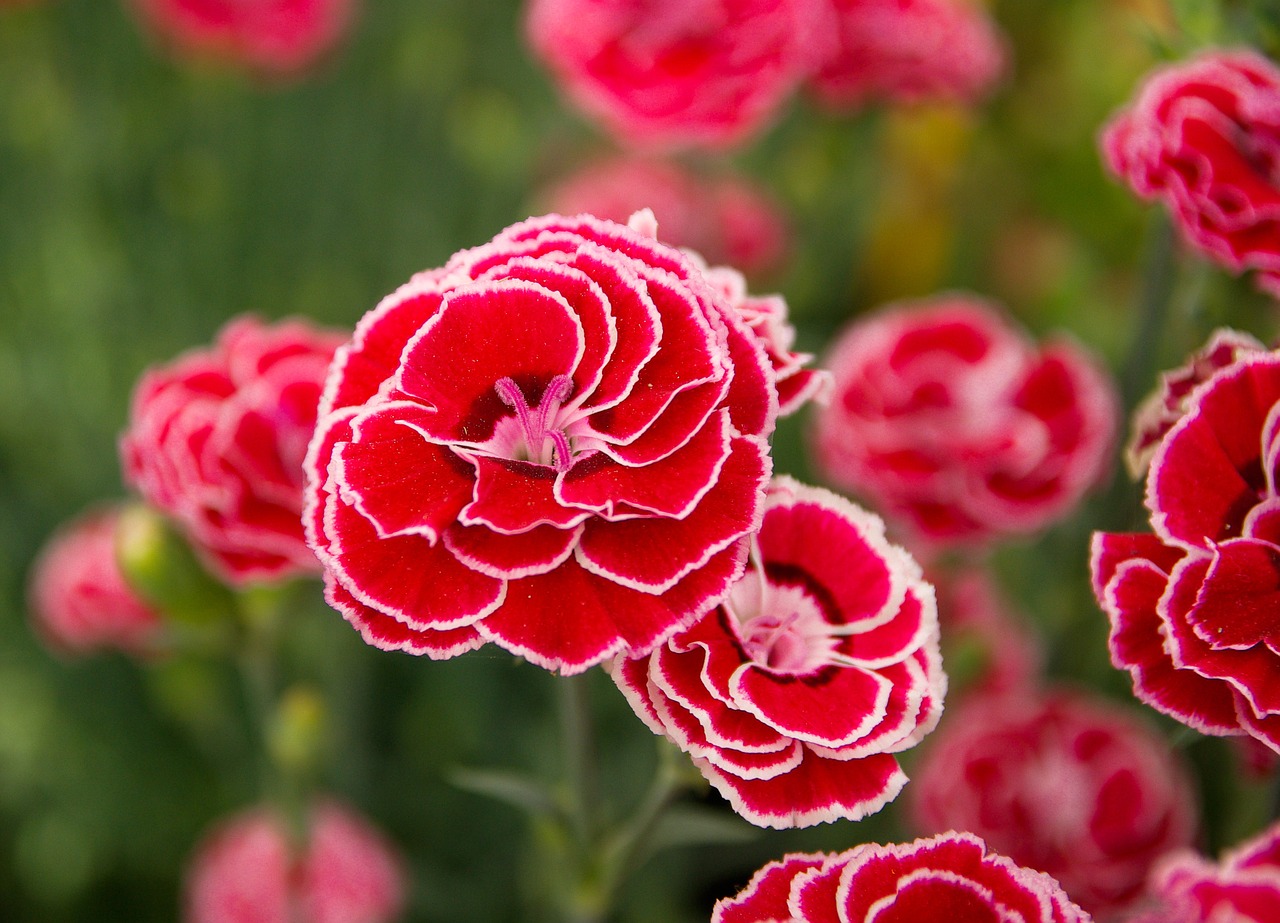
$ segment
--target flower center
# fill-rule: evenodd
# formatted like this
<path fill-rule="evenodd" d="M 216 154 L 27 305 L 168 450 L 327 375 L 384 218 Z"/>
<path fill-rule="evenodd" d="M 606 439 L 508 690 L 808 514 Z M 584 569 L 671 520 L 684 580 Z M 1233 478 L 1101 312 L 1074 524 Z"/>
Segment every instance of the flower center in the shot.
<path fill-rule="evenodd" d="M 556 415 L 572 390 L 572 381 L 567 375 L 556 375 L 547 385 L 537 406 L 531 409 L 519 386 L 508 376 L 497 381 L 494 388 L 501 400 L 515 411 L 516 433 L 510 449 L 511 457 L 544 465 L 554 464 L 557 470 L 563 471 L 569 468 L 572 456 L 569 440 L 563 428 L 556 425 Z"/>
<path fill-rule="evenodd" d="M 732 591 L 726 606 L 738 622 L 743 650 L 754 662 L 775 672 L 790 674 L 806 674 L 827 665 L 842 663 L 837 650 L 841 628 L 827 622 L 821 610 L 812 598 L 799 587 L 775 585 L 756 573 L 744 578 Z"/>

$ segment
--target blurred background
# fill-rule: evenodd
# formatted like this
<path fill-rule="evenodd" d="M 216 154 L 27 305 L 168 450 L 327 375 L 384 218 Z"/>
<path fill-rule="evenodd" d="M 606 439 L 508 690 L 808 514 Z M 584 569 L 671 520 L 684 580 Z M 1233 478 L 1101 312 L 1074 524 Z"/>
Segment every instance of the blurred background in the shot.
<path fill-rule="evenodd" d="M 341 42 L 315 70 L 285 80 L 169 56 L 120 0 L 46 0 L 0 6 L 0 917 L 7 921 L 164 921 L 176 918 L 184 856 L 213 819 L 257 800 L 256 756 L 234 675 L 218 661 L 188 655 L 139 664 L 115 653 L 71 662 L 46 652 L 28 627 L 25 581 L 30 562 L 56 525 L 93 503 L 123 496 L 115 446 L 134 381 L 145 367 L 207 342 L 229 317 L 249 310 L 271 319 L 297 313 L 345 329 L 403 280 L 546 206 L 551 187 L 612 151 L 608 141 L 568 107 L 526 49 L 517 0 L 376 0 L 360 7 Z M 694 170 L 731 170 L 767 191 L 787 220 L 786 252 L 752 278 L 753 290 L 784 293 L 803 346 L 819 353 L 846 321 L 884 301 L 962 287 L 994 298 L 1038 335 L 1062 328 L 1104 355 L 1133 401 L 1213 326 L 1228 321 L 1269 340 L 1275 332 L 1275 305 L 1242 282 L 1186 256 L 1177 262 L 1175 312 L 1159 339 L 1134 346 L 1142 255 L 1154 213 L 1105 176 L 1094 141 L 1099 127 L 1154 63 L 1231 34 L 1231 17 L 1249 4 L 1110 0 L 1003 0 L 990 8 L 1008 36 L 1012 67 L 989 101 L 972 109 L 932 106 L 833 115 L 799 95 L 769 131 L 730 154 L 688 159 Z M 373 818 L 404 850 L 413 879 L 410 921 L 522 920 L 540 875 L 532 831 L 517 810 L 450 786 L 446 774 L 460 766 L 503 766 L 557 772 L 553 690 L 545 674 L 493 649 L 441 664 L 370 650 L 308 587 L 300 588 L 285 651 L 288 672 L 323 689 L 333 715 L 326 784 Z M 1077 516 L 1037 540 L 1002 549 L 995 562 L 1012 602 L 1049 640 L 1049 671 L 1131 702 L 1127 677 L 1107 664 L 1105 623 L 1088 590 L 1086 547 L 1091 528 L 1125 526 L 1138 504 L 1137 488 L 1124 482 L 1101 488 Z M 896 804 L 871 820 L 796 833 L 760 832 L 739 845 L 675 850 L 649 864 L 623 895 L 624 920 L 699 921 L 763 861 L 789 850 L 833 849 L 904 836 Z M 599 671 L 593 676 L 609 784 L 620 806 L 638 797 L 654 759 L 652 738 Z M 1215 848 L 1257 828 L 1263 805 L 1256 786 L 1205 773 L 1205 844 Z M 807 479 L 803 415 L 778 430 L 776 468 Z M 1202 767 L 1229 760 L 1224 743 L 1183 737 L 1180 743 Z"/>

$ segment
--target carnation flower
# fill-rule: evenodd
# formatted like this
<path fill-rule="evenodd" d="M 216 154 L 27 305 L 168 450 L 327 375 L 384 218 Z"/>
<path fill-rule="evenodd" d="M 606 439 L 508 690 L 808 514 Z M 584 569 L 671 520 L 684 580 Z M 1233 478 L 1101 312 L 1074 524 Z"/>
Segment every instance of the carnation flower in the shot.
<path fill-rule="evenodd" d="M 1146 703 L 1206 734 L 1251 734 L 1280 752 L 1280 692 L 1274 680 L 1280 667 L 1280 635 L 1277 628 L 1276 592 L 1280 587 L 1280 498 L 1275 490 L 1280 453 L 1280 353 L 1250 351 L 1209 378 L 1186 398 L 1186 412 L 1159 444 L 1149 467 L 1146 496 L 1154 534 L 1096 533 L 1093 540 L 1092 565 L 1094 592 L 1111 622 L 1110 648 L 1113 664 L 1130 672 L 1136 696 Z"/>
<path fill-rule="evenodd" d="M 1186 769 L 1159 737 L 1105 701 L 1059 692 L 1041 696 L 1022 692 L 971 700 L 964 708 L 949 713 L 948 722 L 931 742 L 908 795 L 915 825 L 924 833 L 953 829 L 968 830 L 1017 863 L 1053 875 L 1081 906 L 1100 916 L 1128 907 L 1140 894 L 1151 865 L 1164 853 L 1190 845 L 1195 826 L 1194 800 Z"/>
<path fill-rule="evenodd" d="M 550 670 L 577 673 L 619 652 L 643 654 L 720 602 L 743 570 L 750 532 L 758 528 L 770 466 L 768 442 L 779 406 L 772 371 L 761 346 L 734 310 L 683 254 L 631 229 L 594 218 L 553 215 L 514 225 L 483 247 L 459 253 L 442 269 L 420 274 L 366 315 L 334 361 L 308 463 L 308 538 L 327 569 L 327 597 L 375 646 L 447 658 L 491 641 Z M 641 214 L 635 226 L 653 232 L 653 216 Z"/>
<path fill-rule="evenodd" d="M 1110 382 L 1083 348 L 1060 339 L 1037 349 L 992 306 L 971 296 L 952 295 L 897 305 L 854 323 L 843 333 L 826 361 L 836 380 L 833 401 L 818 417 L 814 435 L 815 459 L 830 482 L 861 495 L 889 519 L 934 545 L 980 542 L 1039 529 L 1067 513 L 1105 469 L 1116 421 L 1116 402 Z"/>
<path fill-rule="evenodd" d="M 212 349 L 195 350 L 147 372 L 134 391 L 129 423 L 120 443 L 125 479 L 150 503 L 176 520 L 208 565 L 224 580 L 239 586 L 254 580 L 285 578 L 320 570 L 304 540 L 301 520 L 303 459 L 316 422 L 317 407 L 328 365 L 342 338 L 299 319 L 270 325 L 246 315 L 225 326 Z"/>
<path fill-rule="evenodd" d="M 334 46 L 344 33 L 351 17 L 355 0 L 169 0 L 131 0 L 140 16 L 159 39 L 181 55 L 208 56 L 238 63 L 256 72 L 279 75 L 305 70 Z"/>
<path fill-rule="evenodd" d="M 1280 918 L 1280 824 L 1274 824 L 1260 835 L 1229 852 L 1215 865 L 1189 851 L 1168 857 L 1152 877 L 1150 892 L 1160 905 L 1160 910 L 1136 919 L 1132 923 L 1272 923 Z"/>
<path fill-rule="evenodd" d="M 649 207 L 660 220 L 663 242 L 696 251 L 713 264 L 728 264 L 750 275 L 766 271 L 779 265 L 787 245 L 787 222 L 778 205 L 760 188 L 732 175 L 698 176 L 674 162 L 627 157 L 598 162 L 558 183 L 542 195 L 553 211 L 565 214 L 586 213 L 623 223 L 635 212 Z"/>
<path fill-rule="evenodd" d="M 716 903 L 711 923 L 911 923 L 1091 923 L 1090 915 L 1074 904 L 1052 877 L 1020 867 L 1003 856 L 987 851 L 984 842 L 971 834 L 954 832 L 901 845 L 865 844 L 839 854 L 791 854 L 760 869 L 740 894 Z"/>
<path fill-rule="evenodd" d="M 779 477 L 769 490 L 764 520 L 749 569 L 721 606 L 645 658 L 615 660 L 611 674 L 635 710 L 654 732 L 667 735 L 692 756 L 698 768 L 743 817 L 760 826 L 787 828 L 861 817 L 879 810 L 899 793 L 906 780 L 893 755 L 916 744 L 938 723 L 946 682 L 938 652 L 938 630 L 933 592 L 909 554 L 886 541 L 880 519 L 829 492 Z"/>
<path fill-rule="evenodd" d="M 1280 296 L 1280 70 L 1258 52 L 1243 51 L 1215 51 L 1161 69 L 1145 81 L 1135 102 L 1111 121 L 1101 136 L 1102 153 L 1110 169 L 1144 199 L 1163 201 L 1190 244 L 1231 270 L 1257 269 L 1259 286 Z"/>
<path fill-rule="evenodd" d="M 833 13 L 837 43 L 810 81 L 820 100 L 833 107 L 850 108 L 877 97 L 901 104 L 938 100 L 972 103 L 988 91 L 1004 70 L 1004 45 L 994 22 L 976 5 L 966 0 L 824 0 Z"/>
<path fill-rule="evenodd" d="M 77 655 L 100 649 L 118 648 L 134 653 L 144 653 L 152 648 L 160 627 L 160 615 L 131 589 L 121 572 L 116 555 L 116 536 L 120 512 L 116 507 L 89 512 L 61 528 L 44 548 L 32 568 L 28 597 L 36 631 L 52 648 Z"/>
<path fill-rule="evenodd" d="M 283 820 L 267 807 L 252 809 L 227 820 L 199 845 L 189 873 L 186 891 L 185 923 L 389 923 L 399 917 L 404 902 L 405 882 L 395 850 L 383 836 L 352 810 L 330 800 L 314 804 L 309 820 L 306 846 L 298 852 L 293 849 Z"/>
<path fill-rule="evenodd" d="M 722 147 L 744 140 L 766 123 L 812 65 L 822 9 L 811 0 L 531 0 L 527 29 L 533 49 L 556 75 L 568 97 L 623 141 L 655 149 L 690 145 Z"/>

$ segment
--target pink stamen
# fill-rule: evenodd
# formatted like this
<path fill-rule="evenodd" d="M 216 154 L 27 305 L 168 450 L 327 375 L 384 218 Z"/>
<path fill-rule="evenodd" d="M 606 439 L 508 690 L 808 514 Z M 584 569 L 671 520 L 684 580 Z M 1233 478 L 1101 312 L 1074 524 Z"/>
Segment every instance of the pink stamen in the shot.
<path fill-rule="evenodd" d="M 571 448 L 567 435 L 560 429 L 548 429 L 563 402 L 572 391 L 572 380 L 566 375 L 556 375 L 547 385 L 536 409 L 531 410 L 519 386 L 509 377 L 504 377 L 495 382 L 495 389 L 502 401 L 514 410 L 525 439 L 526 447 L 532 461 L 540 464 L 545 441 L 550 440 L 552 444 L 554 464 L 557 470 L 567 470 L 571 461 Z"/>

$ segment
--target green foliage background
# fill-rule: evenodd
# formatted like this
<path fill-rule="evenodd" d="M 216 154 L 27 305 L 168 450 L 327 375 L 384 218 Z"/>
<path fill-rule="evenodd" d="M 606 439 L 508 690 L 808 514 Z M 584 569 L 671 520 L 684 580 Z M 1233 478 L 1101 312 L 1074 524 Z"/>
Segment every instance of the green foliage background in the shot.
<path fill-rule="evenodd" d="M 346 328 L 400 282 L 530 213 L 538 186 L 609 148 L 560 103 L 547 76 L 524 52 L 516 0 L 379 0 L 366 3 L 347 43 L 318 72 L 286 85 L 262 85 L 231 71 L 172 63 L 147 40 L 119 0 L 52 0 L 0 11 L 0 918 L 18 922 L 174 920 L 184 856 L 211 820 L 257 799 L 256 756 L 233 675 L 220 663 L 191 656 L 139 666 L 116 655 L 64 663 L 43 650 L 26 627 L 25 570 L 54 526 L 90 504 L 122 495 L 115 449 L 133 382 L 145 366 L 207 341 L 226 319 L 248 309 L 273 318 L 295 313 Z M 1174 310 L 1154 339 L 1133 344 L 1148 210 L 1103 176 L 1094 141 L 1099 126 L 1153 63 L 1211 42 L 1280 42 L 1274 4 L 1090 0 L 1004 0 L 994 10 L 1010 37 L 1014 72 L 991 102 L 968 118 L 953 113 L 829 115 L 800 98 L 770 134 L 728 159 L 776 192 L 794 214 L 791 268 L 759 283 L 787 294 L 804 344 L 819 350 L 841 323 L 885 298 L 963 286 L 999 299 L 1035 332 L 1066 327 L 1124 374 L 1129 401 L 1217 323 L 1229 321 L 1265 337 L 1274 333 L 1274 307 L 1248 286 L 1185 257 L 1178 262 Z M 405 850 L 414 881 L 411 921 L 536 919 L 539 836 L 514 809 L 449 786 L 445 774 L 459 766 L 523 767 L 552 777 L 560 770 L 552 680 L 496 651 L 438 664 L 368 650 L 310 587 L 299 590 L 285 648 L 289 673 L 324 690 L 335 729 L 325 783 L 375 818 Z M 1105 627 L 1086 586 L 1085 543 L 1091 527 L 1125 525 L 1136 511 L 1137 489 L 1118 482 L 1051 535 L 1001 553 L 997 562 L 1010 591 L 1050 640 L 1052 671 L 1128 700 L 1127 680 L 1106 664 Z M 871 821 L 791 834 L 762 833 L 746 845 L 677 850 L 650 864 L 625 893 L 623 919 L 697 922 L 764 860 L 791 851 L 905 837 L 895 806 Z M 621 805 L 637 797 L 653 761 L 651 739 L 603 676 L 592 676 L 610 786 Z M 1205 772 L 1208 846 L 1257 829 L 1261 797 L 1229 773 Z M 777 435 L 778 469 L 806 476 L 800 421 Z M 1228 764 L 1224 746 L 1178 738 L 1204 768 Z"/>

